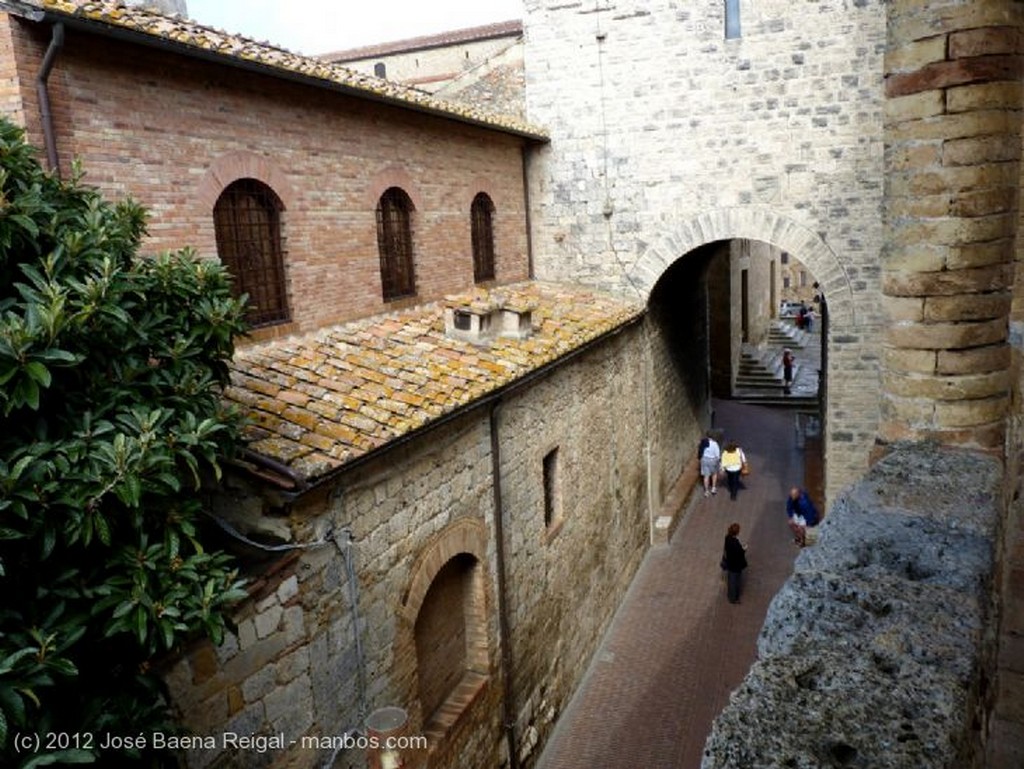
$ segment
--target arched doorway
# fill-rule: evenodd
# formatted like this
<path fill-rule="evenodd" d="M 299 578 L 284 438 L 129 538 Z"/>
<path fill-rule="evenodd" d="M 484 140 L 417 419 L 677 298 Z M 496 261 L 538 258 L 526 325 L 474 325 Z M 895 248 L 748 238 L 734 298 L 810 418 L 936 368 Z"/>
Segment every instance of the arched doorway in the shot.
<path fill-rule="evenodd" d="M 818 283 L 816 294 L 823 300 L 816 335 L 815 380 L 819 364 L 821 371 L 821 453 L 832 461 L 823 469 L 825 494 L 832 495 L 854 475 L 853 469 L 866 467 L 871 438 L 877 423 L 877 414 L 866 414 L 859 402 L 855 412 L 846 396 L 863 399 L 864 384 L 857 393 L 846 388 L 830 393 L 827 385 L 835 379 L 836 354 L 848 345 L 861 355 L 865 335 L 876 333 L 878 329 L 861 329 L 858 324 L 854 288 L 838 258 L 819 236 L 796 222 L 770 212 L 747 209 L 725 209 L 666 226 L 653 242 L 646 244 L 627 276 L 634 287 L 647 297 L 653 318 L 686 325 L 688 335 L 702 338 L 706 345 L 705 359 L 708 363 L 707 397 L 725 394 L 726 388 L 715 385 L 711 351 L 719 318 L 713 311 L 723 312 L 729 340 L 727 373 L 731 383 L 738 368 L 744 343 L 757 345 L 767 338 L 768 324 L 758 327 L 759 319 L 777 319 L 781 265 L 767 266 L 755 309 L 753 273 L 748 273 L 747 293 L 743 292 L 743 274 L 736 258 L 729 258 L 719 268 L 734 276 L 724 299 L 714 278 L 716 254 L 745 243 L 761 243 L 770 253 L 794 255 L 806 268 L 810 284 Z M 703 301 L 705 328 L 690 310 L 673 310 L 667 306 L 686 283 L 701 282 L 708 296 Z M 877 369 L 860 364 L 855 378 L 869 380 L 871 387 L 877 388 Z M 695 383 L 691 372 L 685 389 L 693 391 Z"/>

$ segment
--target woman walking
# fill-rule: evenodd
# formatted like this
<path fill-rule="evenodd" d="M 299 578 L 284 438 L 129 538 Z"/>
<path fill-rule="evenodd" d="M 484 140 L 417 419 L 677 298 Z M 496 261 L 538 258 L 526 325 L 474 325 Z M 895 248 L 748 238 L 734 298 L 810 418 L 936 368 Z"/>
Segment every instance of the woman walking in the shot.
<path fill-rule="evenodd" d="M 740 524 L 734 522 L 728 528 L 724 543 L 724 551 L 722 564 L 727 573 L 727 593 L 729 602 L 733 604 L 740 603 L 741 580 L 743 570 L 748 566 L 745 554 L 746 547 L 739 541 Z"/>
<path fill-rule="evenodd" d="M 731 500 L 735 500 L 739 489 L 741 472 L 747 461 L 743 450 L 733 441 L 729 441 L 726 445 L 721 457 L 721 465 L 726 474 L 727 486 Z"/>

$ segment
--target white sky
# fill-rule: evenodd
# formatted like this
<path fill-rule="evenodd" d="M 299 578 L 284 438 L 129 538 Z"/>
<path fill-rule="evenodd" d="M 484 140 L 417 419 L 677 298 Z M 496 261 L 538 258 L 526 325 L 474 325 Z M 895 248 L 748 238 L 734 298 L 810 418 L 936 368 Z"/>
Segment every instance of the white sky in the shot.
<path fill-rule="evenodd" d="M 188 15 L 197 22 L 262 41 L 267 41 L 299 53 L 310 55 L 421 36 L 462 28 L 522 18 L 522 0 L 186 0 Z"/>

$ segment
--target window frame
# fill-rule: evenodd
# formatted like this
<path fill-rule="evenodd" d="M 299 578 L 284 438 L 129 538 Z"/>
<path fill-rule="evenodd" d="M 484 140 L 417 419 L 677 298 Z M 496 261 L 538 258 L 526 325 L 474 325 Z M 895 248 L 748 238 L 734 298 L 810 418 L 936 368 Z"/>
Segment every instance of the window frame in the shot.
<path fill-rule="evenodd" d="M 291 321 L 288 297 L 281 219 L 284 207 L 279 197 L 270 186 L 256 178 L 242 177 L 226 185 L 213 206 L 214 233 L 218 258 L 232 276 L 232 293 L 237 297 L 247 294 L 251 303 L 246 309 L 246 319 L 254 329 Z M 257 254 L 251 250 L 255 243 Z"/>
<path fill-rule="evenodd" d="M 496 279 L 494 224 L 495 205 L 489 195 L 483 192 L 479 192 L 475 195 L 471 204 L 471 244 L 473 261 L 474 283 L 480 283 Z"/>
<path fill-rule="evenodd" d="M 376 209 L 376 216 L 381 285 L 383 301 L 388 302 L 415 296 L 416 291 L 415 265 L 412 221 L 415 208 L 409 195 L 399 187 L 388 187 L 380 197 Z"/>

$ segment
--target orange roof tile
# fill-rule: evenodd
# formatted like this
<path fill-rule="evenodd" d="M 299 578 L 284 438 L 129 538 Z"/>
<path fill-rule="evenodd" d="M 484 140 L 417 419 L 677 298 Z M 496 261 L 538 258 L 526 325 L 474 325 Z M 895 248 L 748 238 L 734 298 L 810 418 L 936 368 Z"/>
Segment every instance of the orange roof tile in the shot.
<path fill-rule="evenodd" d="M 547 140 L 546 131 L 512 116 L 494 114 L 473 105 L 448 102 L 416 89 L 348 69 L 342 65 L 295 53 L 267 42 L 257 42 L 245 37 L 208 27 L 181 16 L 167 16 L 156 11 L 113 2 L 76 2 L 69 0 L 23 0 L 18 4 L 12 4 L 8 10 L 16 15 L 38 19 L 38 9 L 56 19 L 79 24 L 99 34 L 121 31 L 172 44 L 183 53 L 211 55 L 242 66 L 259 68 L 270 75 L 303 77 L 312 83 L 335 88 L 354 96 L 382 102 L 496 130 L 539 140 Z"/>
<path fill-rule="evenodd" d="M 497 338 L 485 344 L 474 344 L 445 336 L 443 312 L 452 299 L 325 329 L 310 334 L 244 347 L 236 353 L 228 399 L 240 405 L 250 418 L 247 434 L 251 450 L 284 464 L 306 482 L 316 482 L 335 469 L 502 388 L 642 315 L 644 308 L 591 290 L 546 283 L 531 282 L 463 295 L 460 301 L 490 303 L 498 293 L 508 306 L 532 307 L 533 334 L 525 339 Z"/>

